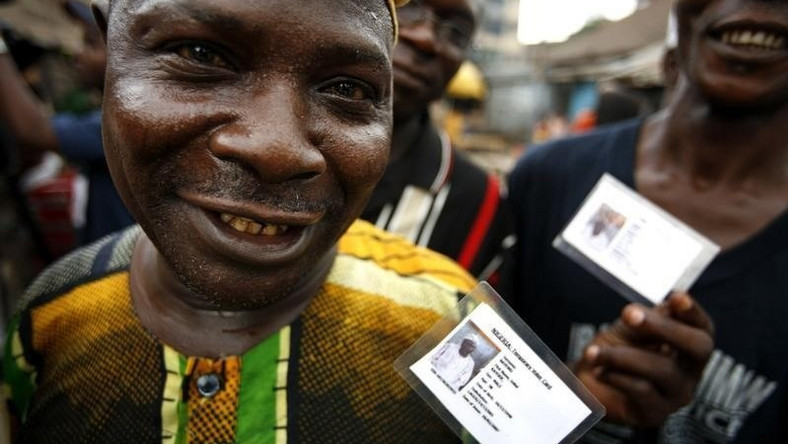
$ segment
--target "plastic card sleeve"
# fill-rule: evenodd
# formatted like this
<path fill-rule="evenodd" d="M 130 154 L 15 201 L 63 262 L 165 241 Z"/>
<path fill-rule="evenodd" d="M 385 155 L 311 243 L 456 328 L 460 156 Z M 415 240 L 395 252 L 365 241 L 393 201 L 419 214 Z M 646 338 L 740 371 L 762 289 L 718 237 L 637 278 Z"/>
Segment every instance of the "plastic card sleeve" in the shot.
<path fill-rule="evenodd" d="M 719 247 L 696 231 L 632 190 L 609 174 L 604 174 L 589 194 L 566 226 L 553 242 L 553 246 L 562 252 L 611 288 L 630 300 L 650 305 L 658 304 L 673 291 L 687 291 L 718 253 Z"/>
<path fill-rule="evenodd" d="M 395 369 L 456 434 L 467 441 L 489 444 L 510 444 L 527 442 L 533 444 L 561 444 L 575 442 L 605 415 L 605 409 L 587 389 L 485 281 L 458 302 L 460 317 L 448 316 L 441 319 L 395 362 Z"/>

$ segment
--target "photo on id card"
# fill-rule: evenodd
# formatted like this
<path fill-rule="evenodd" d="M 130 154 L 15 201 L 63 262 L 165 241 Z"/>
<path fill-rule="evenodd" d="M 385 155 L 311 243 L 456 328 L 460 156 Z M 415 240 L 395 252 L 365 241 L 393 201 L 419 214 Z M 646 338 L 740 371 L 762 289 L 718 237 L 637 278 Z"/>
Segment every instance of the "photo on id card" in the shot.
<path fill-rule="evenodd" d="M 518 443 L 549 444 L 572 443 L 604 416 L 604 408 L 496 293 L 488 284 L 482 283 L 458 303 L 459 312 L 467 314 L 460 319 L 445 317 L 440 321 L 395 362 L 395 368 L 439 416 L 461 437 L 469 433 L 476 442 L 500 444 Z"/>
<path fill-rule="evenodd" d="M 553 246 L 565 254 L 609 286 L 630 300 L 651 305 L 659 304 L 673 291 L 686 291 L 719 252 L 718 246 L 685 224 L 632 190 L 609 174 L 605 174 L 595 186 L 565 228 L 554 240 Z"/>

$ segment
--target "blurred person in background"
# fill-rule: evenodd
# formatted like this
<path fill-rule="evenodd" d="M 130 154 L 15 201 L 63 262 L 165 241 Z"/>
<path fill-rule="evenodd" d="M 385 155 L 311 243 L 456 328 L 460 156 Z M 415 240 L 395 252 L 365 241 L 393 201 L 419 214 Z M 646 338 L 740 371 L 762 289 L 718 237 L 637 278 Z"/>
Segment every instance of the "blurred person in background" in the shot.
<path fill-rule="evenodd" d="M 788 442 L 788 360 L 784 351 L 788 349 L 788 298 L 788 132 L 788 2 L 759 0 L 677 0 L 674 6 L 678 25 L 678 44 L 674 52 L 680 70 L 669 106 L 652 117 L 618 124 L 590 134 L 554 142 L 530 149 L 510 176 L 510 191 L 517 226 L 518 252 L 512 277 L 519 300 L 515 304 L 518 312 L 558 355 L 570 360 L 583 355 L 588 340 L 619 313 L 627 301 L 550 246 L 603 173 L 609 173 L 722 247 L 722 251 L 689 290 L 715 321 L 715 347 L 692 402 L 664 422 L 635 421 L 635 428 L 603 424 L 587 437 L 595 442 L 734 443 Z M 641 386 L 644 392 L 656 387 Z"/>
<path fill-rule="evenodd" d="M 472 162 L 452 146 L 446 133 L 434 125 L 428 109 L 430 103 L 441 98 L 451 80 L 465 59 L 475 31 L 479 5 L 471 0 L 413 0 L 398 9 L 400 36 L 393 55 L 394 89 L 394 130 L 389 164 L 361 217 L 386 230 L 403 236 L 417 244 L 439 252 L 453 259 L 478 278 L 495 282 L 505 249 L 513 243 L 504 193 L 497 178 Z"/>
<path fill-rule="evenodd" d="M 24 167 L 33 168 L 43 160 L 50 161 L 47 153 L 57 153 L 69 162 L 82 168 L 88 180 L 87 207 L 83 227 L 79 236 L 79 244 L 88 243 L 112 232 L 133 224 L 133 220 L 117 193 L 112 183 L 105 160 L 101 137 L 101 110 L 94 110 L 84 114 L 59 114 L 52 116 L 26 83 L 9 53 L 5 41 L 0 41 L 0 117 L 8 130 L 15 138 Z M 106 49 L 88 6 L 80 2 L 70 1 L 63 4 L 67 11 L 84 29 L 84 49 L 74 56 L 74 66 L 85 88 L 103 88 L 106 59 Z"/>
<path fill-rule="evenodd" d="M 630 119 L 647 115 L 649 110 L 646 98 L 641 94 L 623 87 L 615 87 L 600 93 L 595 110 L 595 117 L 594 128 L 602 126 L 624 121 Z"/>
<path fill-rule="evenodd" d="M 581 134 L 589 132 L 601 126 L 608 125 L 630 119 L 647 115 L 650 111 L 647 99 L 643 94 L 621 85 L 614 85 L 600 90 L 594 109 L 585 109 L 579 112 L 572 121 L 571 128 L 571 134 Z"/>
<path fill-rule="evenodd" d="M 573 118 L 569 128 L 571 134 L 580 134 L 591 131 L 596 125 L 597 118 L 595 109 L 586 108 L 579 111 L 575 117 Z"/>
<path fill-rule="evenodd" d="M 562 137 L 568 134 L 570 129 L 569 124 L 564 116 L 554 112 L 550 112 L 535 124 L 532 131 L 531 140 L 534 143 L 542 143 L 552 139 Z"/>

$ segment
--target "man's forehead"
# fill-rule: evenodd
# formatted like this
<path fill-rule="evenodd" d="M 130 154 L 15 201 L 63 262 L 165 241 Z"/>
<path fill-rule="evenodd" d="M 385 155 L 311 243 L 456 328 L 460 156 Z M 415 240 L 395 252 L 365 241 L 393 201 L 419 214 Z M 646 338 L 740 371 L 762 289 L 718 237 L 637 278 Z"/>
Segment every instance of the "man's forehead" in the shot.
<path fill-rule="evenodd" d="M 392 27 L 394 31 L 395 39 L 397 32 L 396 7 L 401 6 L 409 2 L 411 0 L 354 0 L 360 3 L 372 3 L 378 1 L 384 3 L 388 9 L 390 18 L 392 22 Z M 92 0 L 93 5 L 106 14 L 110 9 L 110 4 L 118 2 L 122 0 Z M 171 1 L 173 0 L 160 0 L 163 2 Z M 327 5 L 331 3 L 330 1 L 326 1 Z"/>

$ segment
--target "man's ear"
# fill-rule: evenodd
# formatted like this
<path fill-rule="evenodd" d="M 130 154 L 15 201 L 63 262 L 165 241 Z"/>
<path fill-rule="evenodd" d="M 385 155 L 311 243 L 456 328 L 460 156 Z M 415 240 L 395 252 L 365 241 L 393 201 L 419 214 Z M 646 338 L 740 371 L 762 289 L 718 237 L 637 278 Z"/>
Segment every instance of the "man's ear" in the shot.
<path fill-rule="evenodd" d="M 96 24 L 100 31 L 106 44 L 107 36 L 107 26 L 109 10 L 109 0 L 92 0 L 92 10 L 95 20 Z"/>

